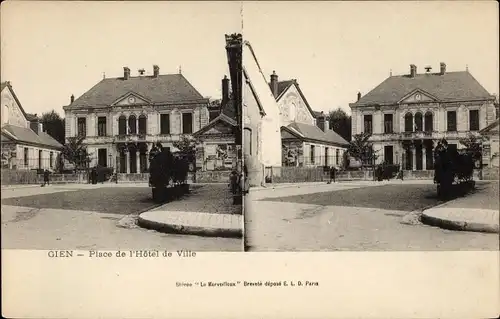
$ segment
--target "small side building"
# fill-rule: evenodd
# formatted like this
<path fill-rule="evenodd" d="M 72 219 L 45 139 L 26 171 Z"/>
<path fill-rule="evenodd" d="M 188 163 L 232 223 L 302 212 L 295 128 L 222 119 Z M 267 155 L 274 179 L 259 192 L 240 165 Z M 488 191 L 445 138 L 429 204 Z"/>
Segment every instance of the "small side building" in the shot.
<path fill-rule="evenodd" d="M 14 91 L 10 82 L 2 82 L 0 90 L 1 92 L 1 161 L 3 169 L 20 169 L 24 170 L 39 169 L 47 169 L 52 170 L 56 168 L 57 157 L 60 153 L 63 146 L 57 141 L 44 131 L 43 125 L 37 116 L 25 112 L 25 111 Z"/>

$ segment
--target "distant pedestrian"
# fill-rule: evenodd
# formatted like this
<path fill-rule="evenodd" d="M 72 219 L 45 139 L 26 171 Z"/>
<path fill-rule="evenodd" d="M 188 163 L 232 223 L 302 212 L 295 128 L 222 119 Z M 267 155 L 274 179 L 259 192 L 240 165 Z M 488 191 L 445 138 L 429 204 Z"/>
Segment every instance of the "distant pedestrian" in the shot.
<path fill-rule="evenodd" d="M 44 169 L 43 176 L 43 182 L 42 187 L 46 185 L 50 185 L 50 172 L 46 169 L 45 171 Z"/>
<path fill-rule="evenodd" d="M 234 196 L 237 192 L 238 188 L 238 176 L 237 172 L 233 170 L 230 175 L 230 179 L 229 184 L 231 191 L 231 192 Z"/>
<path fill-rule="evenodd" d="M 333 182 L 334 184 L 336 181 L 336 175 L 337 171 L 336 167 L 332 166 L 330 168 L 330 179 L 328 183 L 329 184 Z"/>

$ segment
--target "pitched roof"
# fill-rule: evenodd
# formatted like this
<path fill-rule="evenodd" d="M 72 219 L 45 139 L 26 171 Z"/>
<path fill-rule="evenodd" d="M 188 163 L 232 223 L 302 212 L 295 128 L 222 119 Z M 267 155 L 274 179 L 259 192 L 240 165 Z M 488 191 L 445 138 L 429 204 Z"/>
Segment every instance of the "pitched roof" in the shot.
<path fill-rule="evenodd" d="M 0 92 L 3 91 L 4 88 L 7 87 L 11 93 L 19 108 L 27 120 L 30 120 L 31 117 L 26 113 L 19 100 L 13 89 L 11 83 L 8 81 L 4 81 L 6 82 L 2 82 L 0 88 Z"/>
<path fill-rule="evenodd" d="M 487 99 L 493 98 L 486 89 L 467 71 L 460 71 L 458 72 L 448 72 L 442 75 L 438 73 L 418 74 L 413 78 L 408 75 L 401 75 L 391 76 L 365 95 L 358 101 L 350 105 L 353 106 L 361 106 L 377 104 L 393 104 L 397 103 L 404 97 L 410 93 L 418 89 L 428 93 L 434 96 L 441 101 L 459 101 Z"/>
<path fill-rule="evenodd" d="M 156 77 L 152 76 L 147 76 L 131 77 L 126 80 L 122 77 L 118 78 L 107 78 L 102 80 L 68 106 L 72 107 L 84 107 L 109 106 L 121 97 L 123 97 L 130 92 L 134 93 L 149 100 L 153 104 L 183 102 L 208 102 L 191 84 L 182 74 L 167 74 Z"/>
<path fill-rule="evenodd" d="M 293 122 L 288 125 L 285 128 L 289 129 L 292 132 L 299 133 L 303 139 L 307 139 L 334 144 L 343 145 L 348 145 L 349 143 L 343 138 L 338 134 L 332 130 L 323 131 L 318 127 L 314 125 L 307 124 L 303 123 Z"/>
<path fill-rule="evenodd" d="M 2 127 L 2 135 L 6 134 L 6 137 L 13 136 L 16 141 L 45 146 L 51 148 L 59 148 L 63 146 L 49 135 L 45 132 L 41 132 L 37 134 L 30 128 L 21 127 L 8 124 Z"/>
<path fill-rule="evenodd" d="M 278 101 L 286 90 L 294 84 L 298 92 L 305 104 L 308 109 L 315 119 L 320 112 L 313 111 L 303 93 L 296 79 L 291 79 L 293 80 L 278 81 L 278 88 L 276 97 L 276 101 Z M 271 83 L 268 83 L 271 90 L 272 91 Z"/>
<path fill-rule="evenodd" d="M 488 133 L 490 132 L 496 127 L 498 131 L 499 123 L 499 121 L 500 119 L 497 118 L 496 120 L 481 130 L 480 131 L 479 133 L 484 134 L 484 133 Z"/>
<path fill-rule="evenodd" d="M 228 124 L 233 127 L 237 127 L 237 123 L 235 119 L 229 117 L 223 113 L 221 113 L 209 123 L 193 134 L 193 136 L 199 136 L 206 132 L 210 129 L 214 127 L 218 122 L 222 122 Z"/>

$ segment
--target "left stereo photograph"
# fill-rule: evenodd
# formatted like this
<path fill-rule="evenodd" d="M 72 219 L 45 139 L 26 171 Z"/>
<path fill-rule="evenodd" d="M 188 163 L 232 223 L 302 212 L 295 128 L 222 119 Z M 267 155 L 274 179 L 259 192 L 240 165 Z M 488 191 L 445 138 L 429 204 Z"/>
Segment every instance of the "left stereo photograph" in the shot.
<path fill-rule="evenodd" d="M 192 5 L 181 3 L 156 3 L 155 7 L 164 6 L 164 10 L 153 10 L 151 15 L 133 15 L 134 23 L 123 22 L 132 18 L 130 6 L 143 8 L 149 4 L 132 3 L 128 6 L 114 6 L 112 20 L 99 10 L 79 10 L 80 3 L 60 2 L 57 10 L 32 10 L 37 6 L 43 7 L 44 3 L 32 4 L 27 13 L 30 23 L 26 24 L 8 14 L 2 22 L 9 26 L 2 34 L 1 133 L 1 191 L 2 249 L 55 250 L 177 250 L 243 252 L 243 225 L 242 188 L 243 172 L 241 114 L 242 104 L 242 41 L 240 3 L 200 3 L 210 14 L 192 15 Z"/>

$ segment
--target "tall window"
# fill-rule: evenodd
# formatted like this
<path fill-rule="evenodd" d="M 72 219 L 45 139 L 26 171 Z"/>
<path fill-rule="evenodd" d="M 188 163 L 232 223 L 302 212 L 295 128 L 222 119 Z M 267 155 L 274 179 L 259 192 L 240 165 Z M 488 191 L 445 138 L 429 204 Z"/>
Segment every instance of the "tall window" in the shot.
<path fill-rule="evenodd" d="M 384 162 L 386 162 L 388 164 L 393 164 L 394 161 L 393 156 L 393 146 L 391 145 L 388 145 L 384 146 Z"/>
<path fill-rule="evenodd" d="M 119 132 L 119 135 L 126 135 L 127 127 L 127 121 L 125 116 L 123 115 L 122 114 L 119 118 L 118 122 L 119 126 L 118 128 Z"/>
<path fill-rule="evenodd" d="M 425 127 L 425 132 L 432 132 L 433 130 L 433 116 L 432 112 L 428 111 L 429 112 L 426 112 L 424 117 Z"/>
<path fill-rule="evenodd" d="M 364 115 L 364 133 L 366 133 L 371 134 L 373 131 L 372 125 L 373 123 L 372 119 L 372 115 Z"/>
<path fill-rule="evenodd" d="M 324 152 L 325 162 L 325 166 L 329 166 L 328 155 L 328 149 L 330 148 L 326 147 L 325 148 Z"/>
<path fill-rule="evenodd" d="M 479 111 L 477 110 L 470 110 L 469 113 L 469 130 L 472 131 L 478 131 L 479 129 Z"/>
<path fill-rule="evenodd" d="M 107 167 L 107 149 L 103 148 L 99 148 L 101 149 L 98 149 L 98 165 L 103 167 Z"/>
<path fill-rule="evenodd" d="M 315 145 L 310 145 L 310 158 L 311 164 L 315 164 Z"/>
<path fill-rule="evenodd" d="M 86 118 L 81 117 L 79 118 L 78 119 L 77 126 L 78 136 L 85 137 L 86 135 Z"/>
<path fill-rule="evenodd" d="M 24 166 L 27 167 L 29 164 L 29 157 L 28 157 L 29 155 L 28 148 L 24 148 L 24 159 L 23 157 L 24 162 Z"/>
<path fill-rule="evenodd" d="M 138 127 L 139 134 L 147 134 L 147 119 L 145 115 L 143 114 L 142 113 L 139 117 L 139 129 Z"/>
<path fill-rule="evenodd" d="M 137 134 L 137 129 L 136 124 L 137 126 L 136 120 L 136 116 L 134 115 L 130 115 L 128 121 L 129 130 L 128 134 Z"/>
<path fill-rule="evenodd" d="M 336 149 L 336 157 L 335 155 L 336 159 L 336 165 L 339 165 L 340 158 L 339 160 L 340 154 L 339 149 Z"/>
<path fill-rule="evenodd" d="M 38 168 L 41 169 L 42 167 L 42 160 L 43 154 L 42 150 L 39 150 L 38 153 Z"/>
<path fill-rule="evenodd" d="M 409 112 L 405 114 L 405 132 L 413 132 L 413 115 Z"/>
<path fill-rule="evenodd" d="M 106 136 L 106 117 L 98 117 L 98 136 Z"/>
<path fill-rule="evenodd" d="M 185 134 L 189 134 L 193 133 L 192 113 L 183 113 L 182 116 L 182 133 Z"/>
<path fill-rule="evenodd" d="M 170 115 L 168 114 L 161 114 L 160 119 L 160 134 L 170 134 Z"/>
<path fill-rule="evenodd" d="M 52 168 L 53 168 L 53 152 L 50 152 L 49 157 L 49 167 Z"/>
<path fill-rule="evenodd" d="M 393 133 L 393 114 L 384 114 L 384 133 Z"/>
<path fill-rule="evenodd" d="M 423 130 L 423 118 L 421 113 L 419 112 L 418 111 L 415 115 L 415 131 L 418 132 L 422 132 Z"/>
<path fill-rule="evenodd" d="M 456 111 L 448 111 L 447 114 L 447 131 L 448 131 L 452 132 L 457 131 L 457 120 Z"/>

